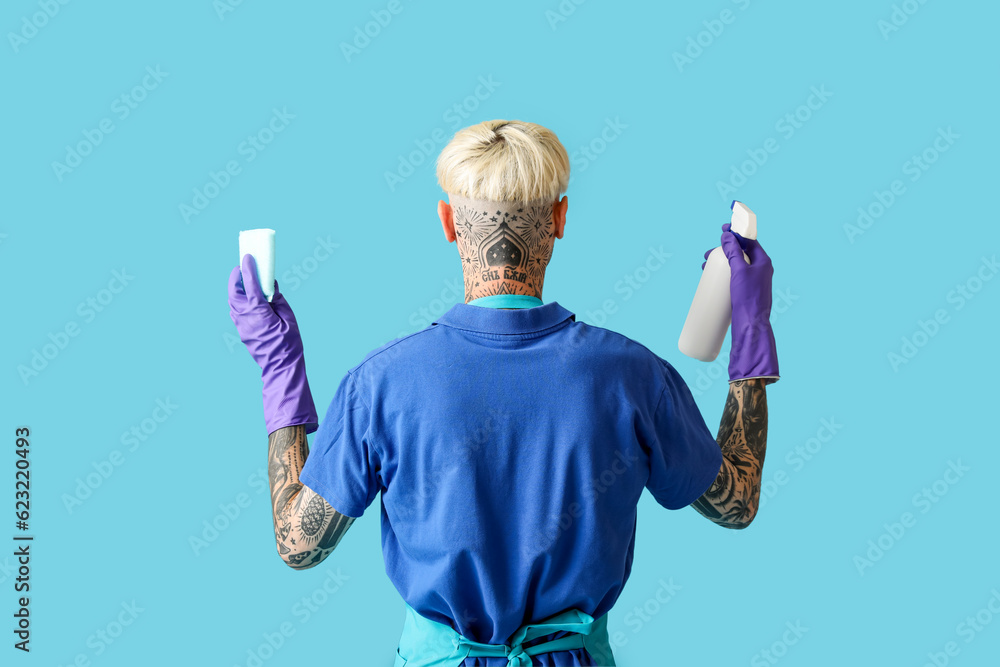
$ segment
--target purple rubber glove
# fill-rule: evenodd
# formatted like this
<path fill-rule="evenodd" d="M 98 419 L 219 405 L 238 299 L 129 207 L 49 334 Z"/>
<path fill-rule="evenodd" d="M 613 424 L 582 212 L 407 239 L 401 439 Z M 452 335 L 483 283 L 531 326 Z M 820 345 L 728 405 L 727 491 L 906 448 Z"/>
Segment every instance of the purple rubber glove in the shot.
<path fill-rule="evenodd" d="M 234 268 L 229 279 L 228 296 L 231 317 L 244 344 L 262 371 L 264 416 L 268 435 L 282 427 L 305 424 L 307 434 L 318 429 L 318 418 L 307 380 L 302 342 L 297 323 L 289 305 L 280 292 L 276 280 L 272 302 L 268 302 L 258 282 L 255 259 L 248 253 L 243 259 L 243 266 Z"/>
<path fill-rule="evenodd" d="M 721 246 L 729 262 L 731 273 L 730 287 L 732 306 L 731 345 L 729 369 L 730 381 L 755 378 L 763 378 L 766 385 L 779 380 L 779 373 L 775 339 L 769 320 L 772 301 L 772 282 L 773 268 L 770 258 L 756 240 L 744 238 L 730 230 L 731 225 L 727 222 L 723 227 Z M 743 257 L 744 252 L 750 261 L 749 265 Z"/>

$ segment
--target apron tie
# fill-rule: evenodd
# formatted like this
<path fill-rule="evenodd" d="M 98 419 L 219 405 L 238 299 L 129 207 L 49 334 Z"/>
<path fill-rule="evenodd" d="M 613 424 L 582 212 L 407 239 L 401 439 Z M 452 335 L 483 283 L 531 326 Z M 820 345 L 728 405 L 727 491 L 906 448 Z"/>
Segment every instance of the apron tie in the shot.
<path fill-rule="evenodd" d="M 467 657 L 507 657 L 509 667 L 532 667 L 531 655 L 585 647 L 582 634 L 575 634 L 548 641 L 525 648 L 522 642 L 566 628 L 553 628 L 543 623 L 523 627 L 512 639 L 510 644 L 488 644 L 476 642 L 460 636 L 457 645 L 460 653 Z M 534 637 L 528 637 L 525 629 L 535 628 Z M 585 632 L 589 634 L 593 619 L 588 623 L 584 623 L 587 627 Z"/>
<path fill-rule="evenodd" d="M 583 648 L 601 665 L 615 665 L 607 634 L 606 615 L 597 619 L 578 609 L 571 609 L 537 622 L 524 625 L 517 629 L 506 644 L 491 644 L 473 641 L 448 626 L 423 617 L 407 604 L 407 613 L 394 667 L 459 667 L 467 657 L 506 657 L 508 667 L 532 667 L 531 655 Z M 562 637 L 525 647 L 525 643 L 561 631 L 572 633 Z"/>

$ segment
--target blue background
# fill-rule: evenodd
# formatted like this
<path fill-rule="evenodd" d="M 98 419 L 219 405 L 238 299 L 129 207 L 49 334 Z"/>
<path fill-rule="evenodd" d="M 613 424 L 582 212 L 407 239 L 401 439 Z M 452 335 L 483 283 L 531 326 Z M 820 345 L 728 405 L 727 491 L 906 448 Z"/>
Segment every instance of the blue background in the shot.
<path fill-rule="evenodd" d="M 1000 592 L 995 523 L 997 316 L 1000 282 L 983 262 L 995 255 L 997 3 L 907 2 L 907 21 L 885 35 L 878 25 L 894 15 L 891 2 L 608 3 L 535 2 L 439 3 L 401 1 L 402 10 L 349 58 L 343 50 L 388 3 L 244 3 L 221 10 L 209 0 L 182 3 L 70 2 L 48 19 L 37 1 L 15 0 L 0 12 L 5 123 L 0 258 L 6 290 L 2 395 L 8 507 L 13 505 L 14 428 L 31 427 L 32 654 L 21 655 L 6 628 L 3 664 L 145 664 L 250 665 L 268 633 L 295 631 L 262 665 L 292 665 L 312 661 L 391 666 L 404 606 L 383 572 L 377 511 L 368 511 L 323 565 L 301 573 L 283 566 L 274 549 L 258 369 L 237 339 L 225 298 L 240 228 L 277 229 L 278 278 L 302 328 L 314 396 L 322 414 L 343 374 L 371 349 L 422 326 L 462 297 L 458 254 L 440 232 L 433 161 L 454 130 L 491 118 L 523 119 L 553 128 L 574 159 L 566 235 L 557 245 L 542 297 L 647 345 L 679 368 L 714 431 L 725 399 L 727 346 L 713 365 L 684 358 L 675 348 L 706 249 L 715 244 L 734 197 L 758 213 L 760 241 L 774 259 L 775 325 L 783 378 L 769 390 L 770 427 L 764 505 L 750 530 L 726 532 L 689 509 L 670 513 L 643 495 L 632 577 L 609 619 L 619 664 L 718 665 L 922 665 L 952 641 L 955 665 L 988 665 L 1000 651 L 1000 620 L 982 611 L 977 632 L 960 625 Z M 241 171 L 187 222 L 179 211 L 232 159 Z M 54 165 L 106 118 L 115 126 L 75 168 L 58 176 Z M 295 116 L 251 162 L 240 144 L 267 126 L 277 108 Z M 906 189 L 858 236 L 844 231 L 898 179 Z M 949 128 L 957 137 L 914 182 L 906 164 Z M 0 607 L 9 627 L 15 606 L 13 557 L 0 558 Z M 164 76 L 123 119 L 115 100 L 142 83 L 148 66 Z M 120 464 L 79 504 L 65 500 L 117 450 Z M 133 601 L 142 611 L 109 645 L 97 636 Z M 743 163 L 771 137 L 779 148 L 760 166 Z M 121 436 L 146 420 L 147 438 L 131 452 Z M 643 272 L 651 246 L 672 255 L 659 271 Z M 386 180 L 413 151 L 414 172 L 391 186 Z M 735 169 L 753 173 L 731 194 L 719 190 Z M 213 521 L 225 528 L 198 550 L 191 544 Z M 159 399 L 178 406 L 161 424 L 150 420 Z M 941 309 L 946 319 L 930 337 L 917 333 Z M 102 292 L 122 269 L 131 277 L 119 293 Z M 804 121 L 791 133 L 779 121 L 796 111 Z M 44 369 L 23 374 L 49 343 Z M 969 469 L 948 484 L 949 460 Z M 805 108 L 814 86 L 831 96 Z M 680 587 L 664 604 L 660 580 Z M 301 598 L 323 601 L 305 618 Z M 798 639 L 785 631 L 796 622 L 808 630 Z M 626 275 L 642 281 L 638 290 L 624 290 Z M 891 528 L 909 511 L 910 527 Z M 697 55 L 678 66 L 674 53 Z M 927 487 L 936 501 L 914 498 Z M 77 336 L 57 335 L 75 322 Z M 98 313 L 86 299 L 105 299 Z"/>

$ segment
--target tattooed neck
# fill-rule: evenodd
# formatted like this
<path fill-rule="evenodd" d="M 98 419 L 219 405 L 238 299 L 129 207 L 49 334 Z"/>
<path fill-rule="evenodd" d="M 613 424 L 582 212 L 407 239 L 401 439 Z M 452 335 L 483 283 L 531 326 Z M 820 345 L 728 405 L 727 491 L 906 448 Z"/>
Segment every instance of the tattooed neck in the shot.
<path fill-rule="evenodd" d="M 541 298 L 545 270 L 551 258 L 554 240 L 553 202 L 541 199 L 524 202 L 501 202 L 473 199 L 453 194 L 448 197 L 453 208 L 455 233 L 464 275 L 466 302 L 485 296 L 499 294 L 523 294 Z"/>

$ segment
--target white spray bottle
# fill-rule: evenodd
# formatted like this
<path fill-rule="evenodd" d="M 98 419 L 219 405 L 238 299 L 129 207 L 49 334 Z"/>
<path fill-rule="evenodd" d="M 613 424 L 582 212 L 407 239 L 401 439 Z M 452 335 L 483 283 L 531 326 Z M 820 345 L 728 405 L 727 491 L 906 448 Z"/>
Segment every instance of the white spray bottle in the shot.
<path fill-rule="evenodd" d="M 730 285 L 731 272 L 729 262 L 721 247 L 717 247 L 709 254 L 678 342 L 679 350 L 687 356 L 706 362 L 715 360 L 720 351 L 731 322 L 732 312 Z M 738 200 L 732 204 L 731 230 L 746 239 L 756 239 L 756 215 Z M 744 252 L 744 259 L 749 265 L 750 261 Z"/>

